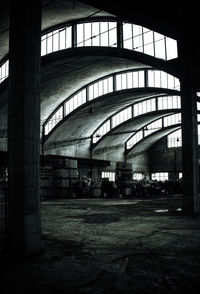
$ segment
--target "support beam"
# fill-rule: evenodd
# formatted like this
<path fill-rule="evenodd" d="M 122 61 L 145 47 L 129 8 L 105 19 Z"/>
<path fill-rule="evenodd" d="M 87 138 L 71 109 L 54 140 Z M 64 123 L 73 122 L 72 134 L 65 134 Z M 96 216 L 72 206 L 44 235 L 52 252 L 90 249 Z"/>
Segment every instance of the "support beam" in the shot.
<path fill-rule="evenodd" d="M 41 39 L 41 0 L 23 2 L 12 0 L 10 2 L 10 23 L 9 74 L 9 93 L 8 116 L 8 143 L 9 185 L 8 208 L 8 234 L 7 249 L 10 253 L 25 256 L 38 252 L 41 248 L 40 204 L 39 195 L 40 163 L 40 61 Z"/>
<path fill-rule="evenodd" d="M 179 52 L 180 68 L 181 97 L 182 117 L 182 159 L 183 181 L 183 211 L 187 213 L 199 213 L 199 175 L 198 152 L 198 143 L 197 120 L 197 100 L 194 79 L 195 50 L 194 40 L 197 36 L 191 35 L 195 27 L 191 26 L 187 23 L 188 24 L 182 26 L 182 33 L 181 38 L 178 43 Z"/>

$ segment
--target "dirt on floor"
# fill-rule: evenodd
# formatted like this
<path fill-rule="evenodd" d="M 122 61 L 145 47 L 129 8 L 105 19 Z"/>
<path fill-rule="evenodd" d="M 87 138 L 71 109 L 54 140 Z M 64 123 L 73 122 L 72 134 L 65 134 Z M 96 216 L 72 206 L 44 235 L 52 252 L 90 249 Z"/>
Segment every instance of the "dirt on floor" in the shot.
<path fill-rule="evenodd" d="M 3 293 L 22 292 L 42 294 L 46 293 L 51 294 L 67 293 L 74 294 L 86 293 L 91 294 L 132 294 L 161 293 L 165 294 L 186 293 L 199 293 L 200 265 L 200 215 L 185 215 L 181 209 L 181 197 L 173 195 L 167 197 L 156 197 L 141 199 L 62 199 L 42 201 L 41 206 L 42 230 L 42 251 L 36 255 L 23 260 L 10 258 L 2 254 L 1 259 L 1 288 L 5 287 Z"/>

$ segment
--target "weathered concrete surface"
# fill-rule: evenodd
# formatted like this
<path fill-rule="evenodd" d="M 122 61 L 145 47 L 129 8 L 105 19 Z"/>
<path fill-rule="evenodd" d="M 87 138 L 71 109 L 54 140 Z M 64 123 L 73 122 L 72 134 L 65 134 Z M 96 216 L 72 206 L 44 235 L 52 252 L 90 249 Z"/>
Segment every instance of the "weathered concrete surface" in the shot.
<path fill-rule="evenodd" d="M 48 201 L 42 202 L 42 212 L 43 250 L 41 254 L 23 262 L 5 259 L 5 264 L 0 267 L 3 269 L 1 285 L 6 285 L 4 293 L 15 290 L 26 291 L 30 293 L 107 293 L 111 294 L 126 293 L 195 293 L 194 287 L 198 285 L 200 276 L 200 217 L 185 215 L 180 211 L 175 211 L 174 208 L 180 208 L 181 201 L 177 198 L 169 199 L 165 198 L 149 199 L 83 199 Z"/>
<path fill-rule="evenodd" d="M 165 110 L 163 111 L 157 111 L 150 113 L 146 113 L 137 117 L 137 116 L 122 123 L 117 126 L 110 131 L 107 135 L 102 137 L 97 143 L 93 150 L 93 155 L 100 159 L 104 157 L 107 158 L 107 153 L 111 152 L 116 149 L 119 145 L 123 146 L 124 150 L 125 143 L 134 133 L 135 131 L 139 131 L 141 128 L 155 120 L 174 113 L 170 110 Z M 154 134 L 151 135 L 149 139 L 143 139 L 140 147 L 140 143 L 136 146 L 138 152 L 143 152 L 147 150 L 149 146 L 156 142 L 160 137 L 164 136 L 168 133 L 172 132 L 172 130 L 164 130 L 159 131 L 164 133 L 158 137 Z M 108 160 L 115 160 L 115 155 Z M 147 141 L 150 141 L 148 145 Z"/>
<path fill-rule="evenodd" d="M 68 0 L 70 1 L 62 0 L 53 0 L 55 1 L 42 0 L 42 30 L 45 30 L 52 26 L 56 25 L 59 23 L 63 23 L 81 18 L 85 18 L 90 17 L 90 15 L 94 14 L 99 17 L 104 16 L 112 16 L 111 14 L 103 11 L 91 6 L 78 1 Z M 0 0 L 0 45 L 1 43 L 0 52 L 0 60 L 8 53 L 9 48 L 9 1 Z"/>
<path fill-rule="evenodd" d="M 179 129 L 180 128 L 180 124 L 176 124 L 160 130 L 156 132 L 151 134 L 151 135 L 144 138 L 137 144 L 131 148 L 132 149 L 128 150 L 127 159 L 128 160 L 135 156 L 139 155 L 139 154 L 143 153 L 153 146 L 154 143 L 167 136 L 171 133 Z"/>

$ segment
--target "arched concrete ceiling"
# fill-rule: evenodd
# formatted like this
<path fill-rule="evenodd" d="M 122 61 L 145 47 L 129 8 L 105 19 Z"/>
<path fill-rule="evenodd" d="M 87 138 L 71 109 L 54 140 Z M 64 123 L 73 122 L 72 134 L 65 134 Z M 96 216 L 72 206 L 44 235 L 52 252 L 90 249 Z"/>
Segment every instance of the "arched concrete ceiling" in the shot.
<path fill-rule="evenodd" d="M 51 144 L 56 142 L 60 142 L 64 141 L 68 139 L 77 138 L 83 138 L 91 136 L 96 129 L 108 118 L 115 113 L 125 107 L 135 102 L 140 101 L 144 99 L 166 94 L 162 89 L 151 89 L 153 88 L 147 89 L 139 89 L 125 90 L 108 94 L 100 97 L 91 101 L 80 107 L 73 112 L 57 125 L 53 131 L 48 135 L 46 141 L 45 139 L 46 144 Z"/>
<path fill-rule="evenodd" d="M 200 90 L 200 57 L 199 53 L 200 49 L 200 44 L 198 36 L 200 24 L 199 11 L 199 1 L 185 1 L 183 5 L 179 1 L 169 0 L 164 2 L 162 6 L 160 1 L 139 1 L 125 0 L 123 2 L 119 1 L 85 0 L 81 1 L 94 6 L 98 9 L 104 10 L 115 15 L 123 21 L 132 22 L 146 27 L 157 32 L 178 40 L 182 40 L 183 38 L 187 38 L 189 46 L 191 45 L 192 60 L 191 62 L 193 73 L 193 78 L 195 81 L 195 89 L 198 93 Z M 129 8 L 133 6 L 133 10 Z"/>
<path fill-rule="evenodd" d="M 109 0 L 111 1 L 93 0 L 81 0 L 85 3 L 113 14 L 125 21 L 134 22 L 148 27 L 151 29 L 176 39 L 178 38 L 180 33 L 183 22 L 187 22 L 196 21 L 197 25 L 199 22 L 199 12 L 198 1 L 194 2 L 188 1 L 181 5 L 180 1 L 169 0 L 162 5 L 160 1 L 135 1 L 129 0 L 119 1 Z"/>
<path fill-rule="evenodd" d="M 125 21 L 128 21 L 139 24 L 176 39 L 180 38 L 181 34 L 181 29 L 184 23 L 192 24 L 189 33 L 193 33 L 193 38 L 197 40 L 199 24 L 198 1 L 194 2 L 188 2 L 181 6 L 179 2 L 169 1 L 166 4 L 163 8 L 158 1 L 144 3 L 140 1 L 134 2 L 134 9 L 129 9 L 132 5 L 132 0 L 124 0 L 123 3 L 116 1 L 86 0 L 79 1 L 75 0 L 42 0 L 42 31 L 62 23 L 75 20 L 81 18 L 86 18 L 104 16 L 111 16 L 113 15 L 118 17 Z M 8 54 L 9 34 L 9 1 L 5 0 L 0 0 L 0 61 Z M 199 43 L 195 40 L 196 55 L 195 69 L 196 73 L 197 85 L 199 80 L 199 59 L 198 55 L 199 49 Z"/>
<path fill-rule="evenodd" d="M 109 74 L 128 69 L 146 68 L 147 66 L 143 63 L 136 60 L 127 58 L 115 48 L 98 48 L 98 50 L 95 48 L 78 48 L 70 50 L 65 50 L 62 52 L 57 52 L 49 55 L 52 56 L 44 56 L 44 60 L 42 64 L 41 91 L 41 120 L 43 121 L 47 119 L 47 118 L 57 106 L 76 91 L 87 84 Z M 119 54 L 115 54 L 117 50 Z"/>
<path fill-rule="evenodd" d="M 109 13 L 97 8 L 87 4 L 79 1 L 69 0 L 58 0 L 50 1 L 46 0 L 43 4 L 42 15 L 42 30 L 46 29 L 52 26 L 69 21 L 71 21 L 82 18 L 90 18 L 91 16 L 95 16 L 99 17 L 104 16 L 111 16 L 113 15 Z"/>
<path fill-rule="evenodd" d="M 136 69 L 147 68 L 148 66 L 140 61 L 144 59 L 149 64 L 154 63 L 154 58 L 149 56 L 142 57 L 145 55 L 137 52 L 129 52 L 129 50 L 119 50 L 116 48 L 97 48 L 79 48 L 64 50 L 47 55 L 42 58 L 41 94 L 41 124 L 45 121 L 54 110 L 68 97 L 82 87 L 91 82 L 106 75 L 129 69 Z M 118 98 L 120 98 L 122 102 L 118 103 L 117 108 L 113 108 L 114 103 L 111 99 L 110 106 L 106 103 L 105 99 L 101 100 L 104 104 L 98 102 L 99 100 L 93 102 L 96 109 L 98 108 L 99 117 L 95 116 L 94 120 L 98 125 L 109 115 L 120 109 L 119 107 L 123 107 L 139 99 L 149 97 L 160 94 L 167 94 L 161 90 L 148 89 L 146 93 L 141 88 L 139 95 L 135 89 L 137 96 L 129 98 L 129 94 L 121 95 L 117 94 Z M 3 107 L 7 100 L 8 91 L 7 89 L 8 83 L 6 81 L 0 86 L 1 94 L 0 103 Z M 76 118 L 73 118 L 74 127 L 70 129 L 70 134 L 74 133 L 77 136 L 81 136 L 80 132 L 81 128 L 78 128 L 78 133 L 74 130 L 77 128 L 74 122 Z M 7 120 L 7 113 L 3 112 L 4 119 Z M 88 117 L 84 117 L 85 123 L 87 123 Z M 85 131 L 86 126 L 84 126 L 84 134 L 89 132 Z M 115 94 L 112 98 L 116 101 Z M 105 107 L 108 110 L 105 112 Z M 85 111 L 88 115 L 88 110 Z M 90 120 L 88 125 L 91 125 Z M 103 111 L 104 117 L 102 114 Z"/>
<path fill-rule="evenodd" d="M 146 137 L 133 147 L 127 154 L 127 160 L 129 160 L 133 157 L 139 154 L 143 153 L 149 149 L 155 143 L 159 140 L 168 135 L 172 132 L 178 130 L 180 127 L 180 125 L 176 125 L 175 127 L 174 125 L 160 130 Z"/>
<path fill-rule="evenodd" d="M 44 57 L 42 62 L 41 99 L 41 120 L 44 121 L 55 108 L 67 97 L 72 94 L 78 89 L 84 85 L 108 74 L 122 70 L 146 67 L 146 64 L 152 66 L 157 64 L 147 64 L 145 58 L 142 62 L 137 59 L 137 53 L 124 53 L 120 56 L 121 53 L 113 48 L 108 48 L 106 54 L 104 49 L 100 48 L 99 49 L 93 48 L 88 51 L 87 48 L 78 48 L 77 52 L 86 52 L 82 55 L 78 54 L 74 55 L 61 52 L 54 53 Z M 43 7 L 42 14 L 42 31 L 58 24 L 82 18 L 89 18 L 92 16 L 109 16 L 114 12 L 109 12 L 99 11 L 103 8 L 93 7 L 80 1 L 68 0 L 42 0 Z M 114 110 L 119 110 L 119 105 L 112 110 L 111 109 L 114 103 L 109 106 L 105 104 L 101 110 L 88 116 L 89 105 L 85 108 L 76 116 L 71 115 L 63 126 L 67 138 L 86 136 L 94 129 L 94 125 L 90 126 L 92 121 L 97 123 L 105 120 L 106 116 L 112 114 Z M 8 54 L 9 18 L 8 1 L 2 0 L 0 4 L 0 61 Z M 1 86 L 0 104 L 3 108 L 3 116 L 5 127 L 7 122 L 6 103 L 7 89 Z M 64 134 L 57 127 L 55 132 L 51 138 L 52 142 L 58 131 L 57 141 Z M 105 117 L 102 116 L 102 111 L 105 111 Z M 95 54 L 91 54 L 92 50 L 96 50 Z M 123 100 L 128 99 L 128 96 L 124 96 Z M 160 60 L 161 68 L 164 63 Z M 136 58 L 129 58 L 129 54 Z M 138 99 L 144 98 L 143 94 Z M 127 6 L 124 2 L 122 6 Z M 113 50 L 119 53 L 115 54 Z M 101 54 L 98 54 L 101 50 Z"/>
<path fill-rule="evenodd" d="M 177 111 L 165 110 L 161 110 L 163 111 L 148 113 L 134 118 L 127 121 L 122 124 L 121 124 L 109 132 L 107 135 L 103 136 L 101 140 L 99 140 L 93 150 L 93 155 L 95 156 L 99 154 L 109 152 L 113 149 L 116 149 L 117 146 L 124 146 L 125 143 L 128 139 L 134 132 L 139 130 L 146 125 L 152 122 L 153 121 L 168 115 L 172 114 Z"/>
<path fill-rule="evenodd" d="M 42 24 L 41 31 L 45 30 L 53 26 L 70 21 L 82 18 L 90 18 L 91 16 L 95 17 L 108 16 L 113 16 L 111 14 L 102 10 L 87 4 L 79 1 L 69 0 L 42 0 Z M 0 50 L 0 61 L 8 54 L 9 48 L 9 0 L 1 0 L 0 3 L 0 45 L 1 43 Z"/>
<path fill-rule="evenodd" d="M 86 52 L 88 48 L 77 48 L 77 50 L 63 50 L 62 52 L 57 52 L 43 57 L 42 61 L 41 74 L 41 122 L 44 122 L 53 111 L 68 97 L 85 85 L 97 79 L 116 72 L 131 69 L 147 68 L 147 66 L 143 63 L 133 59 L 125 58 L 123 54 L 111 54 L 113 52 L 115 53 L 116 48 L 99 48 L 99 50 L 95 50 L 95 48 L 91 48 L 90 52 Z M 8 96 L 8 83 L 5 82 L 0 85 L 0 107 L 4 106 L 7 102 Z M 75 54 L 72 53 L 75 51 Z"/>
<path fill-rule="evenodd" d="M 113 48 L 89 47 L 69 49 L 56 52 L 42 57 L 41 78 L 41 122 L 44 122 L 53 111 L 68 97 L 76 91 L 87 84 L 97 79 L 116 72 L 131 69 L 136 69 L 145 68 L 156 65 L 161 68 L 164 67 L 166 62 L 161 62 L 150 56 L 129 50 Z M 0 97 L 3 95 L 0 99 L 0 103 L 5 100 L 5 92 L 2 90 Z M 1 90 L 1 84 L 0 86 L 0 92 Z"/>

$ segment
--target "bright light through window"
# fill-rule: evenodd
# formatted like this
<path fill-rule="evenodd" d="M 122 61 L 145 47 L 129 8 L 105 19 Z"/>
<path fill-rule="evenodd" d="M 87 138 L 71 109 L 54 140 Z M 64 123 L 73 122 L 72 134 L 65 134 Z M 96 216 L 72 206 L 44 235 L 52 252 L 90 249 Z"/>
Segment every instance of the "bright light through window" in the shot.
<path fill-rule="evenodd" d="M 109 46 L 116 47 L 117 45 L 117 23 L 115 22 L 91 22 L 89 23 L 77 24 L 77 47 L 84 46 Z"/>
<path fill-rule="evenodd" d="M 126 49 L 138 51 L 161 59 L 168 60 L 172 59 L 177 58 L 178 54 L 177 53 L 177 41 L 171 38 L 165 36 L 159 33 L 152 31 L 147 28 L 137 25 L 129 23 L 123 23 L 123 45 Z"/>
<path fill-rule="evenodd" d="M 102 172 L 102 178 L 108 178 L 110 182 L 111 181 L 115 181 L 115 172 Z"/>
<path fill-rule="evenodd" d="M 181 129 L 174 132 L 167 136 L 167 144 L 168 148 L 177 147 L 183 146 L 182 145 L 182 134 L 181 130 Z"/>
<path fill-rule="evenodd" d="M 141 173 L 133 173 L 133 180 L 142 180 L 144 177 L 145 176 Z"/>
<path fill-rule="evenodd" d="M 168 180 L 168 176 L 169 178 L 168 173 L 169 172 L 159 172 L 155 173 L 152 173 L 151 175 L 151 179 L 154 180 L 160 181 L 164 181 Z"/>

